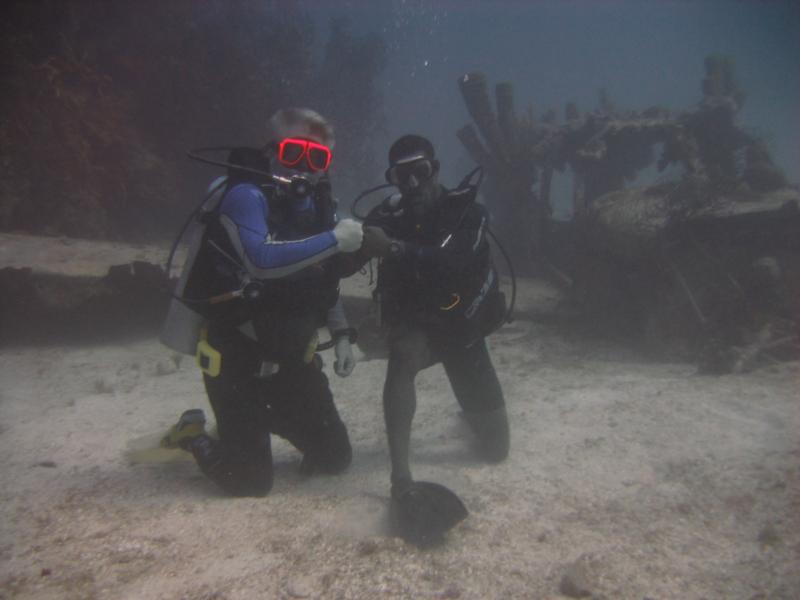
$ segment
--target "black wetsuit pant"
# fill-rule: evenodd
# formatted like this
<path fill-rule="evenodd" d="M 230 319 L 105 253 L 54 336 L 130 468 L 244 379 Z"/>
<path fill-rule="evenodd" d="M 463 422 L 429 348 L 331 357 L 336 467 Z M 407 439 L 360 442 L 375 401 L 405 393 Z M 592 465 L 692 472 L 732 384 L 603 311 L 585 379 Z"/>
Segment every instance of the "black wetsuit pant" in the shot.
<path fill-rule="evenodd" d="M 484 415 L 504 410 L 505 404 L 502 390 L 486 346 L 485 338 L 481 338 L 468 346 L 451 342 L 447 338 L 431 335 L 422 329 L 411 326 L 395 325 L 389 334 L 389 357 L 383 397 L 385 417 L 392 461 L 392 482 L 412 479 L 408 462 L 410 430 L 416 408 L 415 378 L 418 372 L 441 361 L 457 400 L 467 417 Z M 508 434 L 507 423 L 499 434 L 501 438 L 492 447 L 490 460 L 502 460 L 508 452 Z M 504 413 L 501 421 L 505 423 Z"/>
<path fill-rule="evenodd" d="M 205 435 L 195 438 L 189 447 L 202 471 L 225 491 L 236 496 L 264 496 L 272 489 L 273 473 L 270 434 L 277 434 L 286 439 L 303 453 L 303 471 L 310 472 L 336 473 L 346 468 L 351 460 L 352 452 L 347 431 L 335 407 L 327 378 L 318 366 L 297 361 L 283 363 L 278 372 L 267 378 L 257 377 L 262 361 L 262 355 L 252 341 L 237 333 L 222 339 L 213 340 L 212 344 L 222 355 L 222 369 L 216 378 L 204 374 L 205 387 L 217 421 L 219 441 Z"/>

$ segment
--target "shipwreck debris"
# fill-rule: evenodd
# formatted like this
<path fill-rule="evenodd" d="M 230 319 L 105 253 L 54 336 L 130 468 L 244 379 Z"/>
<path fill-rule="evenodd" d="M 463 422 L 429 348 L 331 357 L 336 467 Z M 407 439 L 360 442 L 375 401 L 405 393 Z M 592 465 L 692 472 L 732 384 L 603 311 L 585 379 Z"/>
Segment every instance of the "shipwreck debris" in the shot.
<path fill-rule="evenodd" d="M 581 309 L 587 323 L 608 333 L 635 337 L 658 355 L 695 360 L 703 372 L 739 372 L 799 354 L 796 298 L 800 296 L 800 193 L 773 162 L 764 141 L 736 124 L 746 96 L 736 83 L 733 62 L 723 55 L 706 58 L 701 101 L 691 109 L 675 114 L 658 106 L 639 111 L 618 110 L 602 90 L 596 110 L 581 112 L 574 103 L 565 103 L 561 124 L 550 109 L 537 118 L 532 107 L 523 118 L 516 115 L 512 84 L 505 82 L 496 85 L 494 112 L 485 75 L 473 72 L 459 79 L 460 90 L 472 121 L 456 133 L 470 156 L 487 170 L 484 196 L 496 219 L 495 226 L 508 245 L 519 271 L 543 275 L 566 290 Z M 572 217 L 566 222 L 553 220 L 551 188 L 554 171 L 573 175 Z M 637 182 L 641 172 L 652 168 L 663 174 L 662 180 L 645 186 Z"/>

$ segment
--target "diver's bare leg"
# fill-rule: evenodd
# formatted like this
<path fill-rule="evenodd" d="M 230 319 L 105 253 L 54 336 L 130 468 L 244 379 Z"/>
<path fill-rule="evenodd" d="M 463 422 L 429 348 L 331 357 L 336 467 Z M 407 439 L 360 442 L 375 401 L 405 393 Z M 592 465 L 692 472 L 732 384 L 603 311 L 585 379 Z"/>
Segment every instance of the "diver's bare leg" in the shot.
<path fill-rule="evenodd" d="M 415 378 L 418 372 L 431 364 L 432 358 L 426 335 L 418 330 L 406 330 L 390 337 L 390 351 L 383 397 L 384 414 L 391 460 L 391 478 L 393 493 L 401 491 L 412 482 L 409 457 L 411 428 L 416 408 Z"/>
<path fill-rule="evenodd" d="M 416 398 L 414 380 L 419 371 L 433 364 L 434 358 L 426 335 L 419 331 L 407 331 L 401 336 L 390 336 L 390 355 L 384 394 L 384 410 L 391 460 L 391 493 L 390 518 L 397 534 L 405 540 L 422 547 L 435 543 L 448 531 L 468 515 L 467 509 L 455 493 L 444 486 L 434 482 L 414 481 L 411 474 L 409 458 L 411 426 L 416 408 Z"/>

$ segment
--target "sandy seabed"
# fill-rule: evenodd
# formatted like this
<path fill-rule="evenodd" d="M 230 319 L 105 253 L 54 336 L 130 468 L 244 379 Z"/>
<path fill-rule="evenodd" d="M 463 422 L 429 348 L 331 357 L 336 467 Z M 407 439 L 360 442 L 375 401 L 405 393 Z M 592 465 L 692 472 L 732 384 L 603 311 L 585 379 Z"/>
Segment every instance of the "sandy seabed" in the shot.
<path fill-rule="evenodd" d="M 330 355 L 325 368 L 354 447 L 354 462 L 344 475 L 304 478 L 298 472 L 300 454 L 284 441 L 273 437 L 276 470 L 275 487 L 267 498 L 225 498 L 182 451 L 160 454 L 161 462 L 133 460 L 131 450 L 158 438 L 185 408 L 202 407 L 211 415 L 198 372 L 189 357 L 181 361 L 152 338 L 98 346 L 5 347 L 0 350 L 0 599 L 166 599 L 209 600 L 309 598 L 330 599 L 557 599 L 571 596 L 601 599 L 689 599 L 794 600 L 800 595 L 800 365 L 791 362 L 744 375 L 699 376 L 692 365 L 655 363 L 621 347 L 567 333 L 546 317 L 556 303 L 555 292 L 543 284 L 523 281 L 518 318 L 490 338 L 490 348 L 506 397 L 512 425 L 512 454 L 502 465 L 484 465 L 475 459 L 469 435 L 440 366 L 424 371 L 417 379 L 419 402 L 413 433 L 413 465 L 416 478 L 444 483 L 460 495 L 471 513 L 438 547 L 420 550 L 390 535 L 388 523 L 388 461 L 380 399 L 386 362 L 379 359 L 362 361 L 348 379 L 333 376 Z M 363 296 L 367 281 L 357 276 L 345 286 L 345 294 Z"/>

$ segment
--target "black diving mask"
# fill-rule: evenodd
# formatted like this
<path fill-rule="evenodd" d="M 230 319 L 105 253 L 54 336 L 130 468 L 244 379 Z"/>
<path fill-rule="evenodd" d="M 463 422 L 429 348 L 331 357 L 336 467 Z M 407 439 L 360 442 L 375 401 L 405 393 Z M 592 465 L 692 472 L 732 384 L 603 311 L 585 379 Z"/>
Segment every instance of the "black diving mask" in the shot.
<path fill-rule="evenodd" d="M 387 182 L 397 187 L 403 186 L 414 189 L 424 182 L 431 178 L 434 173 L 434 166 L 433 162 L 423 155 L 418 155 L 413 157 L 399 161 L 386 170 L 385 175 Z"/>

